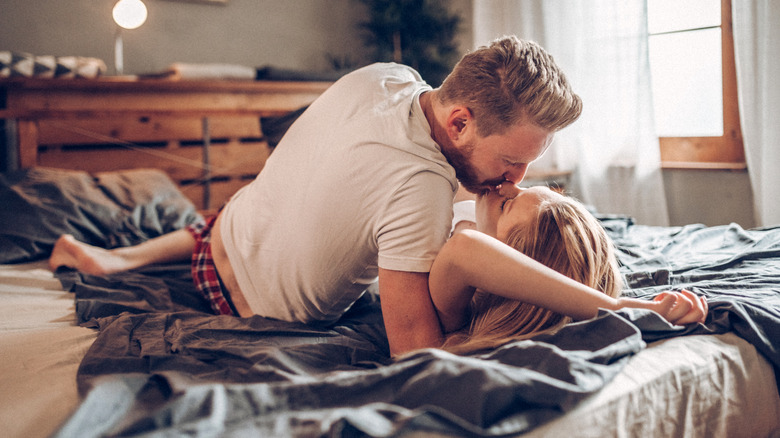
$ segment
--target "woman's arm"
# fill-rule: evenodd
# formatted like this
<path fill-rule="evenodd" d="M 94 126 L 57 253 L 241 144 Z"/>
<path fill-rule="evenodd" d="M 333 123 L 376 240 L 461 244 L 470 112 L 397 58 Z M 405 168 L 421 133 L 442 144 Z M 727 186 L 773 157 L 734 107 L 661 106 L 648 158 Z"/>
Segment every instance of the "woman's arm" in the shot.
<path fill-rule="evenodd" d="M 577 319 L 586 319 L 596 316 L 599 308 L 615 310 L 625 307 L 644 308 L 656 311 L 671 322 L 681 324 L 703 320 L 706 315 L 706 301 L 684 292 L 666 292 L 653 301 L 624 298 L 616 299 L 571 279 L 549 268 L 506 245 L 498 240 L 478 231 L 465 230 L 451 238 L 443 247 L 432 266 L 429 279 L 430 294 L 444 331 L 449 332 L 462 327 L 468 320 L 468 305 L 476 288 L 498 295 L 540 306 Z"/>

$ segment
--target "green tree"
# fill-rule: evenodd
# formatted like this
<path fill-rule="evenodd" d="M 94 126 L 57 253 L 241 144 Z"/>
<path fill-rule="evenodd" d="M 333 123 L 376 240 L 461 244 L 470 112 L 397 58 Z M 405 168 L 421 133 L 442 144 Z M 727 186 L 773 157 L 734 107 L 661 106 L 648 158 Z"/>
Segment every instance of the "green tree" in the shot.
<path fill-rule="evenodd" d="M 460 57 L 455 39 L 460 26 L 461 17 L 449 10 L 445 0 L 358 0 L 368 7 L 369 20 L 360 24 L 365 33 L 364 41 L 367 46 L 373 49 L 373 61 L 392 61 L 408 65 L 416 69 L 431 86 L 438 87 Z"/>

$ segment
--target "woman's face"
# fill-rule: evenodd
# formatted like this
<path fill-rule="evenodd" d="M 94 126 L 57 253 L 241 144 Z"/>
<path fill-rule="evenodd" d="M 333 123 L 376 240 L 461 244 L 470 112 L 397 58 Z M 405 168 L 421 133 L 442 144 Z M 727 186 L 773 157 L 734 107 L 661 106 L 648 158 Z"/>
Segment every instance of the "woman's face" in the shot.
<path fill-rule="evenodd" d="M 476 218 L 478 230 L 505 242 L 511 229 L 531 222 L 536 215 L 542 201 L 549 200 L 562 196 L 546 187 L 538 186 L 527 188 L 519 188 L 509 183 L 503 183 L 498 190 L 491 190 L 477 197 L 476 204 Z"/>

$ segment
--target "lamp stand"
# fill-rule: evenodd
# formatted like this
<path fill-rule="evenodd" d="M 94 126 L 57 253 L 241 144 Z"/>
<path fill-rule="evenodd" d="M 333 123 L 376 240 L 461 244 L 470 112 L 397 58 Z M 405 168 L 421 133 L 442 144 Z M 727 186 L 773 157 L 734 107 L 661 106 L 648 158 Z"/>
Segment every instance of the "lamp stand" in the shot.
<path fill-rule="evenodd" d="M 115 34 L 115 44 L 114 48 L 115 62 L 115 70 L 117 75 L 123 75 L 124 68 L 123 63 L 123 45 L 122 32 L 121 28 L 117 26 Z"/>

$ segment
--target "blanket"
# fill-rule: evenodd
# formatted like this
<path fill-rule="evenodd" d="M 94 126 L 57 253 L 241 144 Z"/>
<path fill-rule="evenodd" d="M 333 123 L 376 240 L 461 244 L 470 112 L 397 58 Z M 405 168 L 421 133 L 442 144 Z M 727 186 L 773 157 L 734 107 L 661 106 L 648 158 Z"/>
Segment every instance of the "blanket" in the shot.
<path fill-rule="evenodd" d="M 326 431 L 329 436 L 348 436 L 351 429 L 374 436 L 391 434 L 402 429 L 490 435 L 529 429 L 564 412 L 612 378 L 626 359 L 645 345 L 637 328 L 620 316 L 605 312 L 599 318 L 570 326 L 555 335 L 514 344 L 484 355 L 460 357 L 434 349 L 420 351 L 395 361 L 390 359 L 377 294 L 370 290 L 338 323 L 323 328 L 271 320 L 260 317 L 242 318 L 209 315 L 191 311 L 173 311 L 182 301 L 173 291 L 170 300 L 140 298 L 170 289 L 155 281 L 144 282 L 139 272 L 129 277 L 130 288 L 118 278 L 98 279 L 63 271 L 62 276 L 76 294 L 78 314 L 101 332 L 83 361 L 78 372 L 79 389 L 87 395 L 84 403 L 60 436 L 89 435 L 192 433 L 202 436 L 230 435 L 249 431 L 258 436 L 318 436 Z M 107 399 L 124 406 L 99 417 L 94 412 L 104 407 Z M 97 295 L 111 298 L 100 306 L 94 304 Z M 99 316 L 111 313 L 114 305 L 124 313 L 113 316 Z M 81 296 L 90 301 L 90 306 L 80 306 Z M 72 284 L 73 276 L 82 277 Z M 160 308 L 171 305 L 169 312 Z"/>
<path fill-rule="evenodd" d="M 780 370 L 780 305 L 780 228 L 746 231 L 737 226 L 662 228 L 636 226 L 625 220 L 604 221 L 618 247 L 629 296 L 649 297 L 666 288 L 687 288 L 709 297 L 711 309 L 706 323 L 682 327 L 670 325 L 651 311 L 602 312 L 596 319 L 571 324 L 558 333 L 513 343 L 494 351 L 462 357 L 434 349 L 419 351 L 396 360 L 389 359 L 377 292 L 371 289 L 344 318 L 332 326 L 316 327 L 265 319 L 214 316 L 203 313 L 205 305 L 186 281 L 185 267 L 174 277 L 172 266 L 97 279 L 70 271 L 59 272 L 64 285 L 75 293 L 79 318 L 101 332 L 83 361 L 77 377 L 85 402 L 62 430 L 59 436 L 83 435 L 188 434 L 199 436 L 254 434 L 260 436 L 388 436 L 414 430 L 472 436 L 499 436 L 524 432 L 565 413 L 621 371 L 626 360 L 649 342 L 680 335 L 734 332 L 750 342 Z"/>

